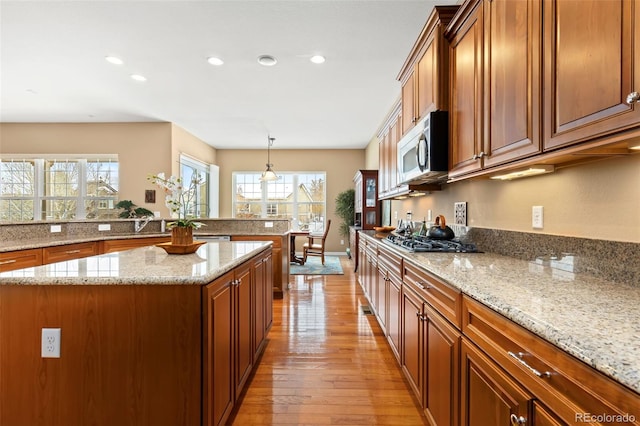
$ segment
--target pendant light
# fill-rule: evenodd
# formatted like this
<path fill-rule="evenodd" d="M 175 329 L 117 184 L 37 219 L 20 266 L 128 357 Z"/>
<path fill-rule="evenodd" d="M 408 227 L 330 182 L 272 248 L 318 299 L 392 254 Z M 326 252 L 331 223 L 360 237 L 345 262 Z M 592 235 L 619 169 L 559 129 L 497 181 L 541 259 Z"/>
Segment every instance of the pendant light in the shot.
<path fill-rule="evenodd" d="M 265 170 L 260 178 L 260 181 L 274 181 L 280 178 L 276 174 L 272 169 L 272 165 L 270 161 L 270 148 L 273 144 L 275 138 L 273 138 L 268 135 L 268 158 L 266 166 L 267 166 L 266 170 Z"/>

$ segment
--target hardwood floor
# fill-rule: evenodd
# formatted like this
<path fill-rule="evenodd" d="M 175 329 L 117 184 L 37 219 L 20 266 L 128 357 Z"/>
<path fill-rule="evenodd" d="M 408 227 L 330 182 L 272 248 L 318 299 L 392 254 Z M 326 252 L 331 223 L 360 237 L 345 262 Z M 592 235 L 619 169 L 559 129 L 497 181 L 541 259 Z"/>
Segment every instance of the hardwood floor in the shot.
<path fill-rule="evenodd" d="M 291 276 L 289 290 L 281 300 L 274 300 L 274 322 L 266 349 L 237 411 L 231 420 L 236 425 L 422 425 L 427 423 L 412 394 L 374 316 L 364 314 L 360 305 L 368 305 L 353 271 L 352 262 L 345 257 L 340 258 L 345 275 L 307 276 Z"/>

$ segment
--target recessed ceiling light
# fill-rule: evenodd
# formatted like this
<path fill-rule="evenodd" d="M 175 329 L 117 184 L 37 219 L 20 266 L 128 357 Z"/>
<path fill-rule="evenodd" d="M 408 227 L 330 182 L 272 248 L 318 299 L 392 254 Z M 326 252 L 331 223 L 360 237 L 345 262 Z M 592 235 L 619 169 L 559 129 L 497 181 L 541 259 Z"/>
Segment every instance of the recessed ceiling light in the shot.
<path fill-rule="evenodd" d="M 107 62 L 118 65 L 122 65 L 124 63 L 123 60 L 117 57 L 113 56 L 106 56 L 105 59 Z"/>
<path fill-rule="evenodd" d="M 315 55 L 310 58 L 311 63 L 320 64 L 325 63 L 326 59 L 324 56 L 320 55 Z"/>
<path fill-rule="evenodd" d="M 138 74 L 132 74 L 130 77 L 135 80 L 138 81 L 143 82 L 147 80 L 146 77 L 143 76 Z"/>
<path fill-rule="evenodd" d="M 273 66 L 277 63 L 277 59 L 274 57 L 270 55 L 262 55 L 258 57 L 258 63 L 259 63 L 264 66 Z"/>
<path fill-rule="evenodd" d="M 224 61 L 221 59 L 217 57 L 209 57 L 207 60 L 211 65 L 220 66 L 224 64 Z"/>

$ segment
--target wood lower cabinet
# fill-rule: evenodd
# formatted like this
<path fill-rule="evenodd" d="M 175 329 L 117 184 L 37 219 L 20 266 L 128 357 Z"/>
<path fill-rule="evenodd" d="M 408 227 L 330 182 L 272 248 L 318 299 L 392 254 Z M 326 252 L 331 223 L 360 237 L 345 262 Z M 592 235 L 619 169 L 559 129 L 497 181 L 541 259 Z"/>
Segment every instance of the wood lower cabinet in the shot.
<path fill-rule="evenodd" d="M 529 404 L 533 401 L 533 396 L 527 392 L 513 380 L 471 343 L 463 339 L 461 349 L 462 384 L 461 389 L 461 424 L 465 426 L 510 425 L 528 425 L 532 424 L 529 414 Z"/>
<path fill-rule="evenodd" d="M 509 381 L 529 395 L 534 415 L 518 414 L 529 419 L 526 424 L 576 424 L 585 423 L 576 416 L 592 413 L 614 416 L 635 415 L 634 420 L 618 424 L 640 424 L 640 417 L 636 414 L 640 405 L 640 395 L 619 384 L 585 364 L 478 302 L 465 296 L 463 300 L 463 332 L 467 339 L 466 355 L 480 359 L 476 353 L 481 351 L 493 368 L 492 377 L 508 376 Z M 463 404 L 466 395 L 469 391 L 473 373 L 463 354 L 462 383 Z M 505 403 L 503 398 L 492 402 L 495 409 Z M 487 411 L 493 411 L 488 401 L 484 401 Z"/>
<path fill-rule="evenodd" d="M 255 259 L 253 263 L 253 271 L 254 279 L 252 287 L 254 302 L 253 314 L 254 318 L 254 332 L 253 341 L 254 359 L 256 359 L 264 349 L 266 342 L 266 337 L 273 323 L 273 292 L 269 290 L 268 283 L 272 274 L 272 253 L 267 253 Z"/>
<path fill-rule="evenodd" d="M 233 270 L 219 278 L 204 288 L 203 307 L 205 326 L 206 330 L 203 341 L 204 360 L 203 365 L 203 425 L 207 426 L 222 425 L 230 415 L 235 402 L 235 376 L 233 367 L 234 361 L 234 337 L 235 333 L 234 320 L 234 298 L 235 276 Z"/>
<path fill-rule="evenodd" d="M 424 299 L 408 285 L 403 285 L 402 297 L 403 322 L 402 329 L 402 368 L 405 375 L 425 412 L 426 417 L 432 425 L 458 425 L 459 413 L 459 361 L 461 333 L 426 303 Z"/>
<path fill-rule="evenodd" d="M 100 254 L 100 249 L 99 242 L 88 242 L 84 243 L 80 243 L 57 246 L 45 247 L 42 254 L 43 264 L 47 264 L 52 263 L 76 259 Z"/>
<path fill-rule="evenodd" d="M 565 0 L 544 0 L 544 41 L 545 61 L 544 148 L 548 150 L 578 143 L 627 129 L 638 129 L 640 121 L 640 104 L 630 105 L 625 102 L 631 92 L 640 92 L 640 6 L 636 0 L 583 0 L 579 1 Z"/>
<path fill-rule="evenodd" d="M 42 249 L 38 248 L 39 249 L 31 249 L 0 253 L 0 272 L 15 270 L 24 268 L 28 268 L 42 265 Z"/>
<path fill-rule="evenodd" d="M 288 236 L 270 235 L 233 235 L 231 238 L 232 241 L 272 241 L 272 263 L 273 289 L 274 297 L 279 298 L 283 298 L 283 291 L 288 287 L 289 273 L 289 247 Z"/>
<path fill-rule="evenodd" d="M 165 237 L 152 237 L 134 238 L 110 240 L 103 240 L 101 243 L 101 248 L 100 253 L 103 254 L 121 251 L 163 243 L 171 240 L 170 235 Z"/>

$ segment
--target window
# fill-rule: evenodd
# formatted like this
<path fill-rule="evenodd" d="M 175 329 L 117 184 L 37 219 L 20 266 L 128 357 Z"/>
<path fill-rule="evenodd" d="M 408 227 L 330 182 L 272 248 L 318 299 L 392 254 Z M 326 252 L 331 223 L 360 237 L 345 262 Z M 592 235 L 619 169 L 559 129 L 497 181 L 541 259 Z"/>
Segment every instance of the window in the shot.
<path fill-rule="evenodd" d="M 57 220 L 92 218 L 108 218 L 117 217 L 117 212 L 114 207 L 118 197 L 118 178 L 119 170 L 117 158 L 82 158 L 61 159 L 57 158 L 32 158 L 10 159 L 1 158 L 0 163 L 0 221 Z"/>
<path fill-rule="evenodd" d="M 195 188 L 194 193 L 189 195 L 189 199 L 193 200 L 193 203 L 187 206 L 187 212 L 189 217 L 200 218 L 209 217 L 209 187 L 210 183 L 209 170 L 207 165 L 191 158 L 181 155 L 180 160 L 180 175 L 185 186 L 188 186 L 194 176 L 200 179 L 202 183 Z"/>
<path fill-rule="evenodd" d="M 261 172 L 233 172 L 233 218 L 256 218 L 297 219 L 299 227 L 304 230 L 323 231 L 326 214 L 326 196 L 325 192 L 326 172 L 285 172 L 279 173 L 280 178 L 276 181 L 264 182 L 260 181 Z"/>

